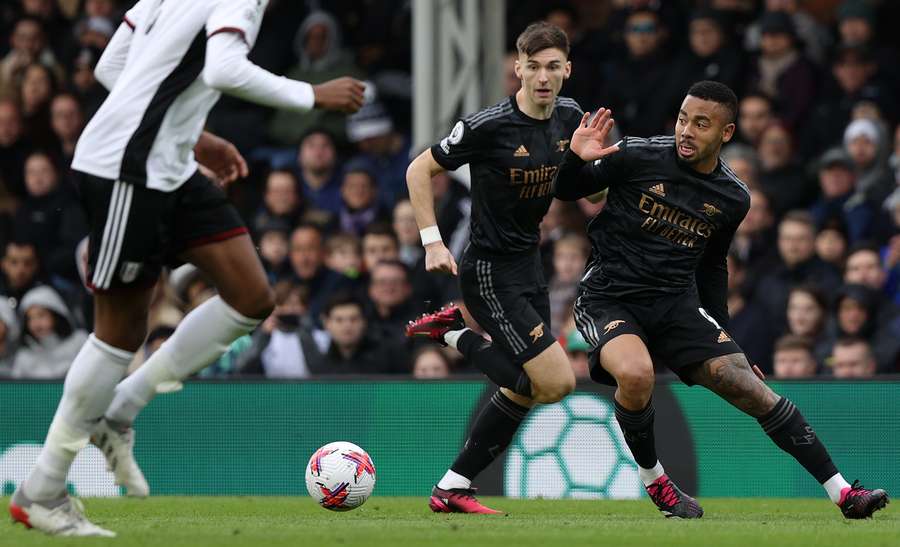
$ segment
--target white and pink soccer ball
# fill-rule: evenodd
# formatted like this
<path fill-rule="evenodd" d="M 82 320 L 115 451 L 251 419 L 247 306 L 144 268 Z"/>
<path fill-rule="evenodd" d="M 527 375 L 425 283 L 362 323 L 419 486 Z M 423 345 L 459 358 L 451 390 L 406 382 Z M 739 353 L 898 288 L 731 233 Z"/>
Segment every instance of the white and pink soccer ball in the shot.
<path fill-rule="evenodd" d="M 309 494 L 324 508 L 335 511 L 348 511 L 362 505 L 372 493 L 375 485 L 375 468 L 369 455 L 361 447 L 349 442 L 340 441 L 327 444 L 318 449 L 310 458 L 306 471 L 306 484 Z"/>

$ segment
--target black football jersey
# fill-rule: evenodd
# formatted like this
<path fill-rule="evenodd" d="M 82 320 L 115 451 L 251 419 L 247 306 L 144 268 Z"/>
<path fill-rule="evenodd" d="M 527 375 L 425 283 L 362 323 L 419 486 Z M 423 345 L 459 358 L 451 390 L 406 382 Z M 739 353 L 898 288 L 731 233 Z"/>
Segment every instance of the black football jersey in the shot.
<path fill-rule="evenodd" d="M 445 169 L 454 170 L 465 164 L 470 165 L 472 206 L 470 243 L 478 249 L 497 254 L 514 254 L 533 250 L 539 244 L 539 226 L 553 198 L 552 182 L 573 133 L 580 122 L 583 112 L 575 101 L 569 98 L 557 97 L 551 117 L 545 120 L 531 118 L 519 110 L 515 97 L 511 96 L 497 104 L 459 120 L 449 135 L 431 148 L 432 156 Z"/>
<path fill-rule="evenodd" d="M 606 206 L 589 224 L 588 231 L 592 244 L 592 255 L 582 280 L 582 287 L 588 291 L 615 297 L 637 296 L 651 298 L 683 292 L 696 286 L 708 310 L 724 322 L 728 311 L 723 309 L 727 284 L 726 256 L 736 229 L 749 209 L 750 195 L 747 187 L 722 160 L 709 175 L 697 172 L 678 158 L 673 136 L 646 138 L 626 137 L 619 145 L 620 151 L 587 165 L 571 152 L 566 157 L 555 185 L 583 186 L 582 194 L 594 193 L 605 187 L 610 188 Z M 715 293 L 708 304 L 703 297 L 705 289 L 713 289 Z M 716 287 L 701 287 L 707 280 Z"/>

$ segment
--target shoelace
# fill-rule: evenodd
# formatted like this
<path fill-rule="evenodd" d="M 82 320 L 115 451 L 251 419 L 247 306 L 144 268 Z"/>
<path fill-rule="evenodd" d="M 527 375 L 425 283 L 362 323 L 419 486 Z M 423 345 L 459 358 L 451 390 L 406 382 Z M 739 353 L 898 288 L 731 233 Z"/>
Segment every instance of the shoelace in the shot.
<path fill-rule="evenodd" d="M 476 489 L 472 488 L 466 489 L 458 488 L 460 489 L 455 489 L 451 490 L 451 492 L 460 496 L 466 499 L 475 501 L 475 497 Z"/>
<path fill-rule="evenodd" d="M 653 484 L 650 488 L 653 488 L 653 492 L 650 492 L 651 497 L 656 501 L 663 504 L 667 507 L 675 506 L 680 500 L 679 496 L 675 490 L 671 481 L 664 481 L 666 482 Z"/>
<path fill-rule="evenodd" d="M 849 491 L 847 495 L 847 499 L 860 497 L 866 495 L 871 494 L 871 491 L 862 487 L 859 480 L 855 480 L 851 486 Z"/>

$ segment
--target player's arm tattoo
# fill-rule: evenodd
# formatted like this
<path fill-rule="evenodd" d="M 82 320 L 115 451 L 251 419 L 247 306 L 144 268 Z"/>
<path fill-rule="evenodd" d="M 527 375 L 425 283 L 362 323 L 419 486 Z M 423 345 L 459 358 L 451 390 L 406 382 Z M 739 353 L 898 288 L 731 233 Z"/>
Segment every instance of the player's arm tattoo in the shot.
<path fill-rule="evenodd" d="M 778 395 L 771 390 L 764 382 L 760 380 L 752 370 L 745 356 L 740 353 L 735 353 L 708 360 L 697 366 L 690 373 L 690 380 L 709 389 L 737 408 L 754 417 L 760 417 L 772 410 L 779 399 Z"/>

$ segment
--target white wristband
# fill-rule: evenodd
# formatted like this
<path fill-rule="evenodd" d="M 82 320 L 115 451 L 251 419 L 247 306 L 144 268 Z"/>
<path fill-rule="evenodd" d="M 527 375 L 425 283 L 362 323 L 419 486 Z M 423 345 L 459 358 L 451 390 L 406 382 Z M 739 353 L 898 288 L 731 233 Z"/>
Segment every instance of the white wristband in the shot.
<path fill-rule="evenodd" d="M 432 225 L 420 230 L 420 236 L 422 245 L 425 246 L 435 242 L 441 242 L 442 238 L 439 229 L 436 225 Z"/>

